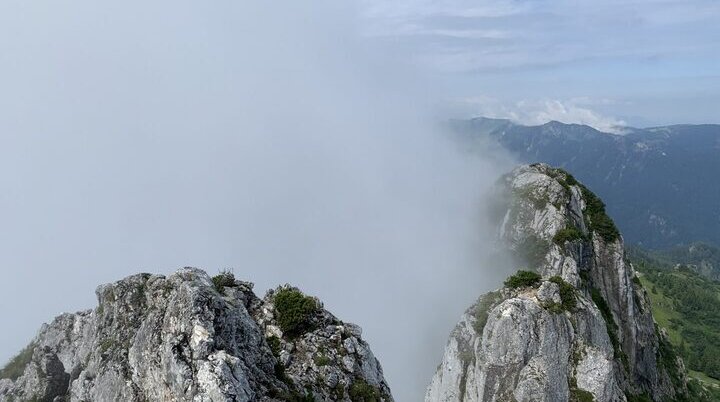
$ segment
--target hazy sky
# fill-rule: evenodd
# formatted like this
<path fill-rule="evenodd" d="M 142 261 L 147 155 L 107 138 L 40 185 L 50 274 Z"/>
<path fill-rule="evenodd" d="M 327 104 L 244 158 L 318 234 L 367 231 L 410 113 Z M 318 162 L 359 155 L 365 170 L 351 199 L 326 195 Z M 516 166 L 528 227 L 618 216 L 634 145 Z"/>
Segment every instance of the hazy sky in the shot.
<path fill-rule="evenodd" d="M 490 247 L 491 231 L 483 224 L 481 196 L 512 163 L 499 154 L 482 158 L 459 154 L 436 129 L 438 91 L 419 66 L 406 62 L 404 48 L 375 43 L 362 33 L 365 26 L 357 8 L 334 0 L 279 6 L 266 2 L 104 2 L 75 0 L 38 2 L 10 1 L 0 3 L 0 220 L 0 360 L 4 361 L 28 343 L 41 324 L 60 313 L 95 307 L 94 287 L 141 271 L 168 273 L 183 266 L 197 266 L 212 272 L 232 268 L 238 278 L 255 282 L 260 296 L 270 287 L 289 282 L 322 299 L 326 307 L 344 320 L 360 323 L 399 400 L 419 400 L 440 358 L 450 329 L 467 306 L 509 274 L 499 264 L 480 264 Z"/>
<path fill-rule="evenodd" d="M 418 400 L 440 357 L 449 330 L 465 308 L 482 292 L 497 285 L 507 273 L 500 265 L 483 263 L 492 234 L 480 215 L 482 195 L 513 162 L 498 152 L 474 158 L 456 153 L 434 126 L 439 117 L 485 113 L 532 123 L 553 119 L 605 127 L 624 121 L 658 123 L 713 121 L 718 105 L 718 6 L 713 2 L 569 2 L 439 1 L 273 3 L 248 1 L 186 2 L 8 1 L 0 2 L 0 186 L 0 361 L 5 361 L 28 342 L 41 324 L 59 313 L 94 307 L 94 287 L 140 271 L 169 273 L 182 266 L 197 266 L 212 272 L 231 267 L 239 278 L 256 282 L 258 292 L 287 281 L 322 299 L 342 319 L 359 323 L 383 365 L 397 400 Z"/>
<path fill-rule="evenodd" d="M 549 118 L 567 121 L 588 123 L 601 127 L 624 122 L 637 126 L 683 123 L 720 122 L 716 114 L 720 107 L 720 2 L 713 0 L 484 0 L 409 0 L 389 1 L 365 0 L 365 12 L 370 23 L 368 34 L 388 39 L 410 49 L 415 60 L 438 71 L 435 78 L 445 84 L 447 98 L 457 101 L 458 111 L 509 117 L 533 124 L 545 122 Z"/>

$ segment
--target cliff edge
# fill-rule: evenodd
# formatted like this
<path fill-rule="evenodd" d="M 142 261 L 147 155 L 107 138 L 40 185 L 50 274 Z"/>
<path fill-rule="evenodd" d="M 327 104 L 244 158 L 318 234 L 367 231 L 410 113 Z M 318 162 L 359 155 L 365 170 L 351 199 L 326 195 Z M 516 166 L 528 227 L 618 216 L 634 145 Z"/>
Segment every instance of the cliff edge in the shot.
<path fill-rule="evenodd" d="M 625 257 L 623 240 L 613 222 L 606 214 L 603 202 L 565 171 L 542 164 L 519 167 L 499 181 L 503 219 L 499 224 L 499 238 L 518 259 L 524 269 L 506 281 L 503 288 L 483 296 L 465 312 L 450 336 L 442 361 L 426 393 L 426 402 L 449 401 L 606 401 L 647 400 L 660 401 L 683 400 L 688 396 L 684 366 L 653 321 L 647 295 Z"/>

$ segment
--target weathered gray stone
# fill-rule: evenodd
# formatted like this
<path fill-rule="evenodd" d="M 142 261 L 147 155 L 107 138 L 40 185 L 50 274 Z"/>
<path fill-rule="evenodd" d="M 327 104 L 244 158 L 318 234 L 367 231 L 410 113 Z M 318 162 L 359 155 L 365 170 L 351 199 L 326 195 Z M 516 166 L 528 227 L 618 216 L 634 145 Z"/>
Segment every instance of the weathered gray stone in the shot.
<path fill-rule="evenodd" d="M 318 325 L 295 339 L 283 338 L 275 317 L 272 291 L 263 300 L 252 294 L 252 284 L 239 281 L 221 290 L 215 288 L 209 276 L 199 269 L 185 268 L 168 277 L 145 274 L 135 275 L 115 283 L 101 286 L 97 290 L 99 304 L 96 310 L 58 316 L 52 323 L 43 326 L 33 342 L 33 355 L 22 376 L 16 380 L 0 379 L 0 401 L 38 400 L 45 401 L 260 401 L 285 400 L 309 396 L 318 401 L 350 401 L 349 389 L 356 380 L 374 386 L 383 401 L 393 401 L 379 364 L 356 328 L 348 333 L 342 322 L 322 308 L 311 318 Z M 268 344 L 270 336 L 277 336 L 282 350 L 276 357 Z M 352 345 L 353 353 L 347 353 L 343 344 Z"/>
<path fill-rule="evenodd" d="M 559 285 L 553 282 L 547 281 L 542 283 L 537 292 L 537 296 L 538 300 L 542 303 L 561 303 L 561 299 L 559 291 Z"/>
<path fill-rule="evenodd" d="M 545 280 L 537 289 L 500 290 L 502 302 L 491 304 L 483 330 L 477 333 L 478 304 L 470 307 L 452 333 L 440 365 L 427 390 L 425 402 L 534 401 L 569 401 L 579 390 L 591 393 L 595 401 L 626 401 L 625 393 L 634 394 L 647 393 L 656 401 L 668 400 L 687 391 L 672 386 L 667 372 L 656 361 L 659 340 L 644 291 L 633 284 L 634 271 L 624 258 L 622 239 L 609 242 L 589 230 L 586 203 L 579 185 L 569 182 L 564 172 L 540 164 L 520 167 L 504 178 L 505 193 L 513 194 L 499 230 L 501 240 L 519 254 L 531 238 L 542 252 L 532 264 Z M 575 288 L 577 305 L 571 312 L 562 307 L 558 285 L 546 280 L 557 275 Z M 617 330 L 609 330 L 613 323 L 607 322 L 590 294 L 600 295 L 606 302 Z M 557 244 L 555 234 L 569 226 L 585 237 Z"/>

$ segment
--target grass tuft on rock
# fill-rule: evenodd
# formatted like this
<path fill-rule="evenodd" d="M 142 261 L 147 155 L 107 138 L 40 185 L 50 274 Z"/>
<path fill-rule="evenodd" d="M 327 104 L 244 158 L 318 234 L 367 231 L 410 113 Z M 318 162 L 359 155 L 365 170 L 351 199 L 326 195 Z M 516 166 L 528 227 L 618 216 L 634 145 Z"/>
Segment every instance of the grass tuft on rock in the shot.
<path fill-rule="evenodd" d="M 320 367 L 328 365 L 331 363 L 331 359 L 325 354 L 324 353 L 320 353 L 313 356 L 313 360 L 316 366 Z"/>

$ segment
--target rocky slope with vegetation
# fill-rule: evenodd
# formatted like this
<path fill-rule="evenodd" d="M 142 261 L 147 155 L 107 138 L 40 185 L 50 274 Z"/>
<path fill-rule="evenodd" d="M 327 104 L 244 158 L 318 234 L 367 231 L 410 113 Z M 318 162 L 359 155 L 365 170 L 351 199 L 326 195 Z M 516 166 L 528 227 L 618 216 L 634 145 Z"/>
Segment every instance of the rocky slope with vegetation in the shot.
<path fill-rule="evenodd" d="M 695 272 L 704 277 L 713 281 L 720 281 L 720 248 L 701 242 L 697 242 L 687 245 L 681 245 L 659 250 L 655 250 L 645 249 L 638 246 L 632 246 L 628 248 L 628 254 L 631 259 L 639 261 L 663 270 L 670 270 L 682 266 Z"/>
<path fill-rule="evenodd" d="M 600 199 L 565 171 L 538 164 L 519 168 L 499 181 L 502 191 L 500 237 L 526 268 L 507 280 L 503 288 L 485 295 L 466 311 L 451 335 L 441 363 L 427 391 L 425 401 L 669 401 L 702 400 L 708 396 L 693 383 L 688 382 L 682 360 L 678 358 L 667 337 L 654 323 L 647 294 L 624 255 L 623 240 Z"/>
<path fill-rule="evenodd" d="M 257 401 L 393 401 L 379 363 L 362 337 L 358 326 L 341 321 L 325 310 L 319 301 L 289 286 L 279 287 L 260 299 L 252 292 L 252 284 L 236 280 L 229 272 L 211 278 L 202 270 L 185 268 L 168 277 L 146 274 L 132 276 L 115 283 L 101 286 L 96 291 L 99 303 L 96 309 L 72 314 L 64 314 L 42 327 L 35 339 L 0 372 L 0 401 Z"/>
<path fill-rule="evenodd" d="M 630 258 L 640 274 L 640 278 L 650 297 L 654 316 L 659 325 L 667 331 L 671 342 L 676 348 L 688 367 L 690 376 L 702 382 L 709 389 L 715 393 L 716 400 L 720 400 L 720 283 L 706 278 L 697 269 L 697 265 L 691 264 L 686 265 L 679 263 L 688 259 L 674 260 L 672 266 L 665 265 L 665 258 L 661 262 L 635 249 Z"/>
<path fill-rule="evenodd" d="M 678 125 L 640 129 L 625 127 L 623 136 L 602 132 L 586 125 L 566 124 L 555 121 L 536 126 L 525 126 L 501 119 L 479 118 L 452 122 L 452 126 L 458 133 L 464 145 L 472 148 L 476 141 L 485 142 L 489 140 L 509 151 L 519 161 L 526 163 L 540 162 L 565 168 L 607 202 L 609 215 L 614 218 L 629 243 L 651 248 L 662 248 L 699 241 L 720 246 L 720 186 L 710 185 L 716 182 L 716 172 L 720 171 L 720 125 Z"/>

